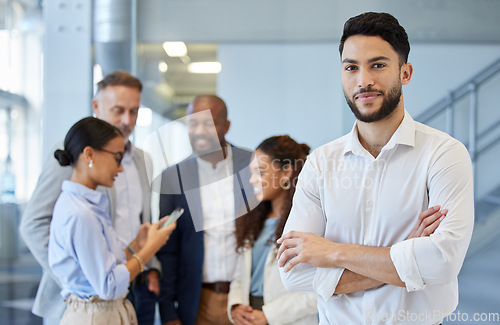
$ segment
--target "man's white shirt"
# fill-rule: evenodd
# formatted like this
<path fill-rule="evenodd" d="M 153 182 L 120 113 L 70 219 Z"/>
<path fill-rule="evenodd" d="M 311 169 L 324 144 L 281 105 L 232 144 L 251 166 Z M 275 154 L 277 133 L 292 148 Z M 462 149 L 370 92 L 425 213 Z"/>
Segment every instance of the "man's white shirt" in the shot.
<path fill-rule="evenodd" d="M 123 168 L 123 172 L 119 173 L 113 186 L 116 192 L 116 205 L 115 216 L 113 222 L 113 227 L 121 240 L 125 243 L 128 244 L 134 240 L 139 230 L 141 223 L 140 216 L 143 209 L 143 190 L 141 184 L 139 173 L 133 159 L 134 154 L 134 150 L 133 146 L 127 146 L 129 147 L 125 152 L 122 162 Z"/>
<path fill-rule="evenodd" d="M 202 277 L 202 282 L 206 283 L 219 282 L 228 282 L 232 281 L 236 260 L 236 253 L 235 220 L 234 186 L 233 165 L 233 159 L 231 146 L 227 143 L 226 150 L 226 158 L 216 164 L 214 169 L 211 162 L 207 162 L 200 158 L 197 158 L 201 200 L 203 215 L 204 243 L 204 257 Z"/>
<path fill-rule="evenodd" d="M 402 281 L 406 283 L 406 288 L 386 285 L 350 294 L 333 295 L 344 268 L 322 269 L 299 263 L 286 275 L 281 268 L 282 280 L 290 291 L 318 292 L 318 305 L 320 313 L 320 324 L 437 324 L 457 307 L 458 299 L 458 289 L 457 278 L 471 238 L 474 216 L 472 169 L 470 158 L 466 149 L 461 143 L 444 133 L 414 121 L 406 110 L 404 119 L 376 159 L 360 144 L 356 122 L 350 133 L 315 150 L 309 157 L 300 175 L 290 215 L 284 233 L 294 230 L 313 233 L 335 242 L 382 247 L 391 246 L 391 258 Z M 419 213 L 436 204 L 450 211 L 432 236 L 406 240 L 417 221 Z"/>

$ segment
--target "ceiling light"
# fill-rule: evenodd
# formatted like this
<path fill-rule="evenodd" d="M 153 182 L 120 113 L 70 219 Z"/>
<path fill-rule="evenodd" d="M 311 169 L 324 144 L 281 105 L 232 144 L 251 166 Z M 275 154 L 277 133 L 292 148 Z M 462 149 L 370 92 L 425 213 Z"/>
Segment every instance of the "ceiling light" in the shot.
<path fill-rule="evenodd" d="M 215 74 L 220 72 L 221 70 L 221 63 L 217 62 L 193 62 L 188 65 L 188 71 L 191 73 L 202 73 L 208 74 L 210 73 Z"/>
<path fill-rule="evenodd" d="M 160 61 L 158 65 L 158 67 L 159 71 L 163 73 L 167 72 L 168 68 L 168 66 L 166 62 L 162 61 Z"/>
<path fill-rule="evenodd" d="M 187 48 L 184 42 L 163 42 L 163 47 L 166 53 L 171 57 L 181 57 L 186 55 L 187 53 Z"/>

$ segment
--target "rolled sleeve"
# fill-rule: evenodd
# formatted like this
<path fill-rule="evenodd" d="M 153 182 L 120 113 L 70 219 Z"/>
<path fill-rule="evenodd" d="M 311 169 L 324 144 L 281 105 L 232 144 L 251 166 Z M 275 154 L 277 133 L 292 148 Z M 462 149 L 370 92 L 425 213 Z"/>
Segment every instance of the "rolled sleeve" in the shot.
<path fill-rule="evenodd" d="M 391 247 L 390 252 L 391 259 L 401 280 L 405 283 L 408 292 L 421 290 L 425 288 L 425 284 L 421 275 L 419 271 L 416 259 L 413 250 L 414 240 L 408 240 L 396 244 Z"/>
<path fill-rule="evenodd" d="M 449 211 L 433 234 L 427 237 L 421 237 L 403 241 L 392 246 L 390 252 L 391 258 L 400 278 L 406 285 L 408 291 L 422 290 L 426 285 L 444 284 L 456 279 L 461 268 L 472 234 L 474 218 L 474 208 L 472 170 L 470 158 L 467 151 L 463 145 L 453 140 L 451 143 L 436 150 L 435 158 L 428 171 L 429 206 L 441 205 L 442 208 Z"/>
<path fill-rule="evenodd" d="M 342 295 L 335 295 L 334 293 L 336 289 L 338 283 L 345 269 L 343 268 L 318 268 L 314 277 L 313 284 L 314 291 L 326 301 L 327 300 L 333 298 L 337 298 Z"/>

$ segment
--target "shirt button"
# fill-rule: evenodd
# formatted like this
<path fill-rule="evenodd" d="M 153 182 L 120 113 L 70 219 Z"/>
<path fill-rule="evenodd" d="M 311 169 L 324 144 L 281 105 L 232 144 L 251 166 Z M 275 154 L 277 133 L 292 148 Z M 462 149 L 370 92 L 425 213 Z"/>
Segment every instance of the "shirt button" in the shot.
<path fill-rule="evenodd" d="M 372 206 L 373 208 L 374 202 L 372 201 L 368 201 L 367 204 L 367 206 L 371 208 Z"/>

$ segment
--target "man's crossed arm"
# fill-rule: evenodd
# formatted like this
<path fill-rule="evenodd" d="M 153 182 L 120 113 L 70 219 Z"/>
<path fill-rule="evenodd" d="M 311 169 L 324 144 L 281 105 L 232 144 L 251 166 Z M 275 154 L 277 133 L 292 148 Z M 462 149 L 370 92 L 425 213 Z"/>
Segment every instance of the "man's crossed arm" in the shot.
<path fill-rule="evenodd" d="M 311 233 L 292 231 L 280 237 L 277 242 L 281 245 L 277 255 L 279 266 L 284 268 L 284 273 L 288 272 L 295 266 L 301 263 L 305 263 L 315 267 L 326 268 L 341 268 L 345 269 L 336 287 L 335 294 L 346 294 L 368 289 L 385 284 L 389 284 L 404 287 L 404 283 L 400 278 L 390 257 L 390 247 L 374 247 L 362 245 L 336 243 Z M 419 215 L 417 222 L 407 239 L 428 236 L 434 232 L 448 212 L 447 210 L 440 210 L 440 206 L 435 206 L 424 211 Z"/>

